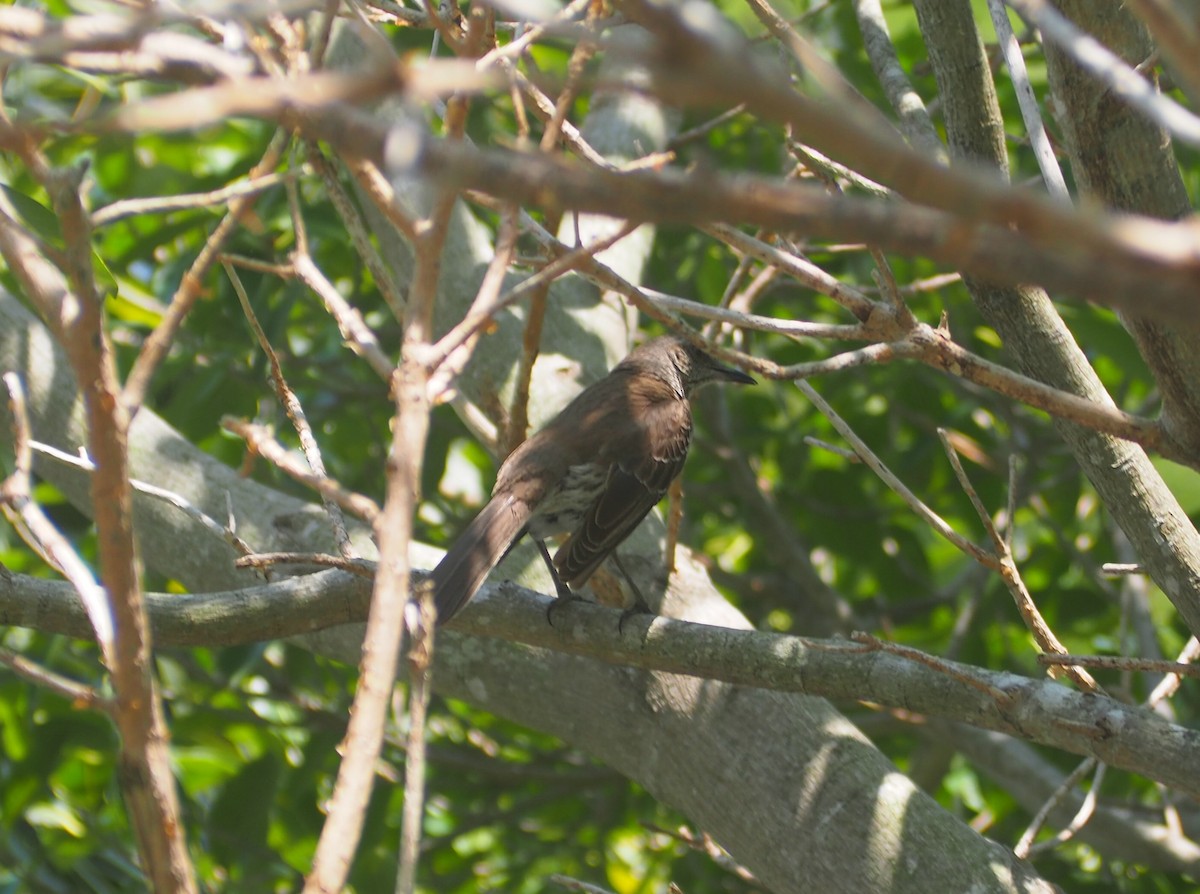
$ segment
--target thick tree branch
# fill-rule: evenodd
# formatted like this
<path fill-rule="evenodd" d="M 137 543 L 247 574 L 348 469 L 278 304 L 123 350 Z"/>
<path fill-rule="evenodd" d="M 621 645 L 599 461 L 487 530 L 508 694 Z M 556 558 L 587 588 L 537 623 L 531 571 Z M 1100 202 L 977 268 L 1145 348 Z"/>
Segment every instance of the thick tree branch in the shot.
<path fill-rule="evenodd" d="M 553 626 L 544 623 L 548 597 L 511 583 L 487 584 L 476 601 L 451 625 L 450 652 L 463 633 L 496 638 L 612 664 L 685 675 L 743 686 L 866 702 L 960 722 L 1102 760 L 1110 765 L 1146 776 L 1192 796 L 1200 794 L 1200 782 L 1190 770 L 1200 758 L 1200 733 L 1168 722 L 1153 712 L 1103 696 L 1076 692 L 1058 683 L 941 660 L 928 663 L 909 661 L 893 652 L 843 640 L 819 640 L 719 627 L 662 617 L 624 624 L 624 634 L 617 630 L 618 611 L 587 603 L 562 609 Z M 196 645 L 218 646 L 292 636 L 366 620 L 370 585 L 360 577 L 340 571 L 327 571 L 237 591 L 199 595 L 147 594 L 147 604 L 156 640 L 163 646 Z M 93 636 L 69 586 L 19 575 L 0 575 L 0 623 L 87 638 Z"/>

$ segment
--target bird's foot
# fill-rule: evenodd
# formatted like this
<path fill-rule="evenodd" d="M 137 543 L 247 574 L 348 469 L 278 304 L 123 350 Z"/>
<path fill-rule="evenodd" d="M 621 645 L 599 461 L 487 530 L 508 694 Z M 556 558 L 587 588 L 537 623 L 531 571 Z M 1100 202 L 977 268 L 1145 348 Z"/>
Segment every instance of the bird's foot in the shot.
<path fill-rule="evenodd" d="M 576 602 L 588 602 L 585 598 L 572 592 L 565 587 L 558 592 L 558 597 L 551 602 L 547 609 L 546 614 L 547 621 L 552 628 L 554 626 L 553 619 L 554 614 L 566 604 Z"/>
<path fill-rule="evenodd" d="M 623 626 L 626 621 L 641 615 L 649 615 L 653 616 L 655 614 L 645 601 L 639 596 L 632 606 L 622 611 L 618 623 L 618 630 L 619 634 L 623 633 Z"/>

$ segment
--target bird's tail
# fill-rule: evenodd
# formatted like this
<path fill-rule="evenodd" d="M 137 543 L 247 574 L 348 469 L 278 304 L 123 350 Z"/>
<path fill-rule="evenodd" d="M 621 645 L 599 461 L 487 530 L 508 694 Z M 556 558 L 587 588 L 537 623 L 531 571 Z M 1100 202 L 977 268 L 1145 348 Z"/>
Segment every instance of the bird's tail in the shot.
<path fill-rule="evenodd" d="M 510 495 L 502 495 L 491 500 L 457 539 L 445 556 L 429 576 L 429 583 L 432 587 L 439 625 L 445 623 L 462 609 L 475 594 L 493 568 L 497 565 L 524 531 L 529 517 L 528 505 Z"/>

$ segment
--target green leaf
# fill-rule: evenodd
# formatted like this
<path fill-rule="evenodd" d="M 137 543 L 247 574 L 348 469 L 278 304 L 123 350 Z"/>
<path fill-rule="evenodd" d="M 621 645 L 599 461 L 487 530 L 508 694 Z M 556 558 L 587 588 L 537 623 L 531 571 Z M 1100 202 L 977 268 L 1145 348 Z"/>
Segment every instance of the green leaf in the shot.
<path fill-rule="evenodd" d="M 50 244 L 59 245 L 62 241 L 62 231 L 58 216 L 48 207 L 32 197 L 7 185 L 0 184 L 0 189 L 25 221 L 39 237 Z"/>

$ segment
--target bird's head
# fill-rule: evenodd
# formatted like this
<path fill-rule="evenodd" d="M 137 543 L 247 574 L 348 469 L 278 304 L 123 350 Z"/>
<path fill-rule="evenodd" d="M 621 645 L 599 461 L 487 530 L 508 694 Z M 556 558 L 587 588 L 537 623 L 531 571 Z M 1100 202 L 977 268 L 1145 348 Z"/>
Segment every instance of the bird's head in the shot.
<path fill-rule="evenodd" d="M 635 349 L 627 358 L 626 362 L 669 381 L 683 396 L 688 397 L 699 387 L 710 382 L 726 382 L 742 384 L 755 384 L 756 380 L 742 371 L 719 362 L 705 351 L 683 338 L 672 335 L 654 339 Z"/>

